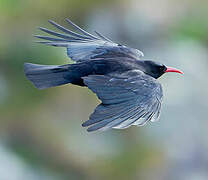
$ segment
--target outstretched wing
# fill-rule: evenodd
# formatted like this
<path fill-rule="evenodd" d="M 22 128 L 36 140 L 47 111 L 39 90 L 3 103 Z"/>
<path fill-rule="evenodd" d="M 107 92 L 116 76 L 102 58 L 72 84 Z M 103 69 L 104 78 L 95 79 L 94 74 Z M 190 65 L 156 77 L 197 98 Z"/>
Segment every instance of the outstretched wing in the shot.
<path fill-rule="evenodd" d="M 163 94 L 161 85 L 155 79 L 151 77 L 146 75 L 140 71 L 130 71 L 126 73 L 117 76 L 97 75 L 90 75 L 83 78 L 84 82 L 93 92 L 97 94 L 98 98 L 103 102 L 96 107 L 95 111 L 91 115 L 88 121 L 84 122 L 83 125 L 84 127 L 89 126 L 88 131 L 102 130 L 106 130 L 112 128 L 116 128 L 121 129 L 126 128 L 132 125 L 142 126 L 143 125 L 150 121 L 156 121 L 159 117 L 161 105 L 162 98 Z"/>
<path fill-rule="evenodd" d="M 99 33 L 95 31 L 95 32 L 97 36 L 91 34 L 82 29 L 68 19 L 65 20 L 78 32 L 76 32 L 72 31 L 58 24 L 53 21 L 49 20 L 49 22 L 59 30 L 63 32 L 64 32 L 64 34 L 40 27 L 40 31 L 41 30 L 47 33 L 53 37 L 49 36 L 35 35 L 35 37 L 42 39 L 47 41 L 42 41 L 38 42 L 44 44 L 53 46 L 66 47 L 67 49 L 67 53 L 70 58 L 75 61 L 84 61 L 98 58 L 119 57 L 127 57 L 137 59 L 138 59 L 144 54 L 142 52 L 136 49 L 127 47 L 113 42 L 104 36 Z"/>

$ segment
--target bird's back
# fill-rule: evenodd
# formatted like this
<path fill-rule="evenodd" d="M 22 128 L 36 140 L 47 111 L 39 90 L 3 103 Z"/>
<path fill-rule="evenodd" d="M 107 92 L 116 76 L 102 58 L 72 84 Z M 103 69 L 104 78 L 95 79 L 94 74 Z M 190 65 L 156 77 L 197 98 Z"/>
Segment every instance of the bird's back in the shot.
<path fill-rule="evenodd" d="M 84 83 L 80 83 L 79 81 L 82 81 L 82 77 L 84 77 L 90 75 L 110 75 L 121 74 L 131 70 L 141 70 L 141 68 L 140 64 L 136 60 L 129 58 L 110 58 L 106 59 L 98 59 L 81 62 L 70 65 L 69 70 L 74 72 L 74 76 L 76 76 L 77 80 L 76 82 L 73 82 L 73 84 L 79 85 Z"/>

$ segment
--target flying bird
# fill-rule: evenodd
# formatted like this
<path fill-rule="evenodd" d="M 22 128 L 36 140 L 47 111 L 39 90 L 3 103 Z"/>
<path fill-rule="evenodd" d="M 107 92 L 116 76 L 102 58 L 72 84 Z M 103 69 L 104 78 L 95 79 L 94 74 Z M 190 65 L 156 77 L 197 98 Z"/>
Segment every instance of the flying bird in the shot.
<path fill-rule="evenodd" d="M 160 113 L 163 94 L 161 84 L 156 80 L 165 73 L 169 72 L 184 73 L 181 71 L 150 60 L 141 60 L 143 53 L 139 50 L 115 43 L 103 35 L 95 31 L 95 35 L 90 34 L 78 26 L 68 19 L 65 19 L 68 23 L 75 31 L 66 28 L 50 20 L 49 23 L 56 27 L 59 32 L 40 27 L 40 30 L 52 36 L 35 35 L 35 37 L 44 40 L 38 42 L 47 45 L 61 47 L 65 47 L 67 50 L 67 54 L 74 62 L 73 64 L 57 65 L 41 65 L 29 63 L 24 63 L 24 72 L 27 78 L 33 83 L 36 88 L 41 89 L 67 84 L 71 84 L 81 86 L 86 86 L 97 95 L 101 102 L 90 116 L 89 119 L 82 124 L 83 127 L 88 127 L 87 131 L 106 130 L 113 128 L 122 129 L 127 128 L 133 125 L 142 126 L 149 122 L 154 122 L 158 120 Z"/>

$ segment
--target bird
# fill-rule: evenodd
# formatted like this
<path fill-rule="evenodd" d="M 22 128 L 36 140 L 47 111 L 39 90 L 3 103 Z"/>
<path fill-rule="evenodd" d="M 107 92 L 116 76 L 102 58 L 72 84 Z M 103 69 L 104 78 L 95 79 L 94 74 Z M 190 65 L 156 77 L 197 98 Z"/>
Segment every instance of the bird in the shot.
<path fill-rule="evenodd" d="M 95 93 L 101 102 L 95 109 L 87 121 L 83 122 L 82 126 L 87 128 L 87 132 L 98 131 L 103 131 L 111 129 L 124 129 L 133 126 L 142 126 L 150 122 L 154 122 L 158 120 L 160 115 L 161 107 L 163 96 L 162 86 L 157 79 L 167 72 L 174 72 L 183 74 L 183 72 L 175 68 L 169 67 L 149 59 L 141 59 L 144 55 L 142 51 L 114 42 L 97 31 L 93 34 L 88 33 L 69 19 L 66 19 L 67 24 L 71 26 L 74 30 L 69 29 L 51 20 L 47 21 L 59 31 L 54 31 L 42 27 L 38 28 L 44 33 L 49 35 L 35 35 L 35 37 L 42 40 L 36 42 L 47 45 L 66 48 L 68 57 L 75 63 L 60 65 L 43 65 L 28 63 L 24 63 L 24 72 L 27 79 L 31 81 L 34 86 L 39 89 L 43 89 L 68 84 L 77 85 L 83 87 L 88 87 L 91 91 Z"/>

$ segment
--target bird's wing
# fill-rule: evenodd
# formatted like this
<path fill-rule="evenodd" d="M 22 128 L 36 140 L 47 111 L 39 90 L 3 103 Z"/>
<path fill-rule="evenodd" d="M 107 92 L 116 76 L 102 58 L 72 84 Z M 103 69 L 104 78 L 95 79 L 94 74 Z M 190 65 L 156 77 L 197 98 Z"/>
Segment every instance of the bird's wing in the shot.
<path fill-rule="evenodd" d="M 84 82 L 98 97 L 102 102 L 101 104 L 97 106 L 95 110 L 91 115 L 88 121 L 84 122 L 83 125 L 84 127 L 89 126 L 88 131 L 102 130 L 106 130 L 112 128 L 122 129 L 134 125 L 141 126 L 145 124 L 150 121 L 155 122 L 159 117 L 160 111 L 162 98 L 163 94 L 161 85 L 153 78 L 141 72 L 142 71 L 130 71 L 124 74 L 119 75 L 115 76 L 103 75 L 90 75 L 86 77 L 83 77 Z"/>
<path fill-rule="evenodd" d="M 40 30 L 44 31 L 46 33 L 53 36 L 49 36 L 35 35 L 35 37 L 45 40 L 46 41 L 41 41 L 38 43 L 42 43 L 47 45 L 65 47 L 67 48 L 67 53 L 70 58 L 75 61 L 82 61 L 99 58 L 118 57 L 128 57 L 136 59 L 139 59 L 143 54 L 142 52 L 136 49 L 127 47 L 113 42 L 104 36 L 99 33 L 95 31 L 96 35 L 96 36 L 89 33 L 79 27 L 68 19 L 65 20 L 78 32 L 76 32 L 72 31 L 58 24 L 53 21 L 49 20 L 49 22 L 59 30 L 65 33 L 62 33 L 54 31 L 44 28 L 40 27 Z"/>

